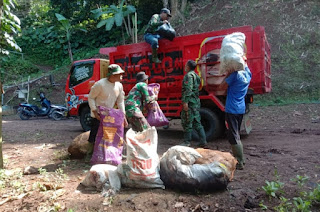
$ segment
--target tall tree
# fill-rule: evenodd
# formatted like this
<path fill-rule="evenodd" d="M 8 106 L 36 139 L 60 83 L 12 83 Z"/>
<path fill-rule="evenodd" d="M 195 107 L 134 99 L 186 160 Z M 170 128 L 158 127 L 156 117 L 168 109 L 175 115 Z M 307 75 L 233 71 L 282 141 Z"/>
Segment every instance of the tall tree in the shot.
<path fill-rule="evenodd" d="M 56 13 L 55 15 L 57 19 L 60 23 L 64 31 L 65 31 L 68 44 L 68 51 L 71 62 L 73 62 L 73 56 L 71 46 L 70 40 L 71 32 L 72 27 L 71 26 L 70 21 L 63 16 L 63 15 Z"/>
<path fill-rule="evenodd" d="M 0 0 L 0 55 L 5 54 L 9 54 L 9 51 L 6 49 L 13 49 L 21 51 L 20 47 L 17 45 L 12 35 L 16 33 L 20 28 L 20 21 L 18 17 L 14 15 L 11 11 L 11 7 L 12 9 L 16 3 L 16 1 L 14 0 Z M 2 98 L 0 98 L 0 167 L 2 170 L 3 166 L 2 141 Z M 3 89 L 2 90 L 1 76 L 1 72 L 0 75 L 0 92 L 2 95 Z"/>

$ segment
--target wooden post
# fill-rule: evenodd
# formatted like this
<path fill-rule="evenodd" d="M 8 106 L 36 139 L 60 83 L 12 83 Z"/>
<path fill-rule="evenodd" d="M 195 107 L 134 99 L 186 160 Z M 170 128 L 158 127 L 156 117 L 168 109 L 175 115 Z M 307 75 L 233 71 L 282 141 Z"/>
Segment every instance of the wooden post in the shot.
<path fill-rule="evenodd" d="M 2 98 L 0 98 L 0 169 L 3 169 L 4 167 L 3 160 L 2 145 Z M 0 80 L 0 91 L 1 97 L 4 92 L 1 81 L 1 77 Z"/>
<path fill-rule="evenodd" d="M 28 88 L 27 93 L 28 91 L 27 96 L 27 103 L 29 103 L 29 96 L 30 82 L 30 76 L 28 76 Z"/>

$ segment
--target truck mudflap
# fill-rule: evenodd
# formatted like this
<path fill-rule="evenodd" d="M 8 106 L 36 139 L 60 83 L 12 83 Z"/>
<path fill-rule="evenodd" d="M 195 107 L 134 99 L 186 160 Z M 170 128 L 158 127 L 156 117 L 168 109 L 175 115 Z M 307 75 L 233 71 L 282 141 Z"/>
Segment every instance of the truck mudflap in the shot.
<path fill-rule="evenodd" d="M 244 114 L 243 119 L 243 123 L 242 125 L 244 129 L 241 131 L 243 131 L 247 134 L 249 135 L 252 130 L 252 126 L 251 119 L 249 115 L 249 113 L 245 113 L 247 114 Z"/>

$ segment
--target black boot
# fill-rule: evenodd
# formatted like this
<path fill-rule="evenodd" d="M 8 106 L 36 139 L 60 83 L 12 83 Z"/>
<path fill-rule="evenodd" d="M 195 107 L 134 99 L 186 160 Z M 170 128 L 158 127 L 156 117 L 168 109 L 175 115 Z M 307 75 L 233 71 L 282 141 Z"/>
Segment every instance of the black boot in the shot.
<path fill-rule="evenodd" d="M 157 48 L 153 48 L 152 51 L 152 62 L 157 63 L 161 63 L 161 60 L 159 60 L 158 55 L 158 50 L 157 52 L 158 49 Z"/>
<path fill-rule="evenodd" d="M 191 143 L 192 136 L 192 132 L 184 132 L 184 142 L 178 145 L 182 146 L 186 146 L 189 147 Z"/>
<path fill-rule="evenodd" d="M 202 127 L 199 131 L 198 129 L 199 138 L 200 136 L 200 141 L 197 146 L 197 147 L 204 148 L 208 148 L 207 145 L 206 136 L 204 128 Z"/>
<path fill-rule="evenodd" d="M 235 158 L 236 158 L 238 162 L 236 166 L 236 169 L 241 170 L 245 169 L 244 168 L 245 161 L 244 160 L 243 149 L 243 145 L 241 144 L 238 144 L 230 146 L 232 147 L 232 151 Z"/>

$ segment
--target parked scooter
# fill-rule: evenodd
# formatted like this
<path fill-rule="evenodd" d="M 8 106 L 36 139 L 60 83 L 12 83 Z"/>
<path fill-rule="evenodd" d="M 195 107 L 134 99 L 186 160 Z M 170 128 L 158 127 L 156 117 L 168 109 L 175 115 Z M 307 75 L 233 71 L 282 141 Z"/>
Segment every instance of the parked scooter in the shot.
<path fill-rule="evenodd" d="M 51 109 L 49 113 L 49 117 L 50 117 L 57 121 L 62 119 L 63 117 L 67 117 L 68 110 L 66 106 L 60 105 L 51 105 Z"/>
<path fill-rule="evenodd" d="M 27 120 L 31 117 L 39 117 L 48 116 L 50 119 L 51 103 L 45 96 L 41 91 L 40 95 L 40 99 L 41 107 L 40 109 L 38 106 L 26 103 L 20 103 L 19 106 L 18 111 L 19 115 L 22 120 Z"/>

